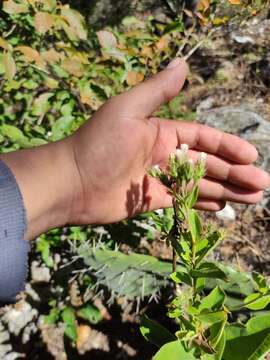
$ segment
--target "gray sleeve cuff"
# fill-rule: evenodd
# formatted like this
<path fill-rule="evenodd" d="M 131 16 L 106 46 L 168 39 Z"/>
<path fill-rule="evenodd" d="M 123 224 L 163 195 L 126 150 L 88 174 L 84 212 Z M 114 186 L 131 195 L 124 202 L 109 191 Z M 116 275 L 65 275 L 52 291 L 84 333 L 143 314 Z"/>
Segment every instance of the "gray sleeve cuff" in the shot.
<path fill-rule="evenodd" d="M 26 231 L 26 213 L 21 192 L 13 174 L 4 162 L 0 160 L 0 305 L 4 305 L 10 303 L 14 303 L 16 300 L 16 296 L 20 291 L 24 290 L 28 269 L 28 254 L 30 247 L 29 242 L 24 240 L 24 235 Z"/>

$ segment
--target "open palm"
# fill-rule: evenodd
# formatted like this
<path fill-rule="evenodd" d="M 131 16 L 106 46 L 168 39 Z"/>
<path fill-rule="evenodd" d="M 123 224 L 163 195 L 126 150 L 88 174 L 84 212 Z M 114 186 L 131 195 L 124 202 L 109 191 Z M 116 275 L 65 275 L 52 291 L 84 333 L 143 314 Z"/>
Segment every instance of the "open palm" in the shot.
<path fill-rule="evenodd" d="M 171 206 L 171 199 L 165 188 L 147 175 L 147 170 L 153 165 L 166 166 L 169 155 L 183 142 L 191 147 L 190 156 L 195 158 L 200 150 L 209 153 L 207 163 L 207 177 L 200 182 L 200 197 L 197 207 L 202 209 L 215 211 L 224 207 L 226 201 L 232 201 L 246 203 L 255 203 L 261 199 L 263 190 L 269 185 L 269 178 L 266 173 L 251 164 L 257 159 L 257 151 L 253 146 L 237 137 L 202 125 L 152 117 L 153 113 L 164 103 L 170 100 L 177 95 L 185 80 L 187 72 L 187 65 L 177 58 L 170 67 L 145 82 L 122 94 L 111 99 L 97 111 L 93 118 L 78 130 L 71 138 L 75 163 L 80 183 L 76 191 L 74 206 L 70 221 L 74 223 L 84 224 L 93 223 L 109 223 L 117 221 L 144 211 L 167 207 Z"/>

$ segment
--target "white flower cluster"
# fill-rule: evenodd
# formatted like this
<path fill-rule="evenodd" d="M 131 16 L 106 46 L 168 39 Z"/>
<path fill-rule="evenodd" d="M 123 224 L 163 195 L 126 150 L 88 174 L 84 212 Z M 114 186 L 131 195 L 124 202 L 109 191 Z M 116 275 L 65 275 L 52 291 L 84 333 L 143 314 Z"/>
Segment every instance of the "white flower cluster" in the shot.
<path fill-rule="evenodd" d="M 189 148 L 188 144 L 181 144 L 180 148 L 178 150 L 177 148 L 174 154 L 179 162 L 183 162 L 187 161 L 191 164 L 194 164 L 194 162 L 192 159 L 188 158 L 188 152 Z M 202 152 L 200 153 L 199 153 L 197 158 L 197 162 L 202 163 L 206 163 L 207 158 L 207 154 L 203 152 Z"/>

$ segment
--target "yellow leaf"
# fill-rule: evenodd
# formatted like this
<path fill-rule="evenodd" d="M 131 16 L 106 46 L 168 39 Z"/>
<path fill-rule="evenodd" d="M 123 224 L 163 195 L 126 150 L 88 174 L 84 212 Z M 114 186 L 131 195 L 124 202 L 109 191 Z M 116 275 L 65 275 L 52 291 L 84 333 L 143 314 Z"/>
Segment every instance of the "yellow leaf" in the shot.
<path fill-rule="evenodd" d="M 27 46 L 18 46 L 14 49 L 17 51 L 21 52 L 23 55 L 24 60 L 29 62 L 33 62 L 38 66 L 44 69 L 45 65 L 44 61 L 38 51 Z"/>
<path fill-rule="evenodd" d="M 43 10 L 48 11 L 52 11 L 56 8 L 57 4 L 57 1 L 55 0 L 28 0 L 28 1 L 31 5 L 35 7 L 40 8 L 41 3 L 42 5 Z"/>
<path fill-rule="evenodd" d="M 152 58 L 154 55 L 153 49 L 149 46 L 145 45 L 142 48 L 142 49 L 140 53 L 141 56 L 148 58 Z"/>
<path fill-rule="evenodd" d="M 64 59 L 62 62 L 61 67 L 68 72 L 73 75 L 77 77 L 79 77 L 83 76 L 85 71 L 81 63 L 74 59 Z"/>
<path fill-rule="evenodd" d="M 19 2 L 18 3 L 12 0 L 8 0 L 3 2 L 3 9 L 6 13 L 11 14 L 17 14 L 24 13 L 28 12 L 28 6 L 27 2 L 23 0 Z"/>
<path fill-rule="evenodd" d="M 158 42 L 157 41 L 155 45 L 157 49 L 157 50 L 162 51 L 164 51 L 168 46 L 169 42 L 167 36 L 162 36 Z"/>
<path fill-rule="evenodd" d="M 131 86 L 132 86 L 136 85 L 142 81 L 143 81 L 144 77 L 145 76 L 141 73 L 134 71 L 129 71 L 127 75 L 127 76 L 126 80 L 128 85 Z"/>
<path fill-rule="evenodd" d="M 12 48 L 12 45 L 11 45 L 4 39 L 0 37 L 0 48 L 4 49 L 5 50 L 10 50 L 11 52 Z"/>
<path fill-rule="evenodd" d="M 49 63 L 57 62 L 64 58 L 64 55 L 56 51 L 56 50 L 52 48 L 48 50 L 41 53 L 42 58 Z"/>
<path fill-rule="evenodd" d="M 231 4 L 236 5 L 237 5 L 241 4 L 241 0 L 228 0 Z"/>
<path fill-rule="evenodd" d="M 62 16 L 67 22 L 78 39 L 85 40 L 87 39 L 87 32 L 85 29 L 85 24 L 83 16 L 77 11 L 69 8 L 68 6 L 64 6 L 61 10 L 61 14 Z"/>
<path fill-rule="evenodd" d="M 200 0 L 198 5 L 197 7 L 198 11 L 201 11 L 206 12 L 210 7 L 210 1 L 208 0 Z"/>
<path fill-rule="evenodd" d="M 35 15 L 34 21 L 36 30 L 41 33 L 45 33 L 52 27 L 54 23 L 54 19 L 52 15 L 46 12 L 37 12 Z"/>
<path fill-rule="evenodd" d="M 96 95 L 92 90 L 89 85 L 84 85 L 80 87 L 80 96 L 81 102 L 90 106 L 93 110 L 97 110 L 102 104 L 102 102 L 98 99 Z"/>
<path fill-rule="evenodd" d="M 8 80 L 12 80 L 14 77 L 16 73 L 16 64 L 14 59 L 11 53 L 9 52 L 5 52 L 3 56 L 3 63 L 5 71 L 5 76 Z"/>
<path fill-rule="evenodd" d="M 105 49 L 110 48 L 115 48 L 117 45 L 117 40 L 113 33 L 112 33 L 108 31 L 104 30 L 105 31 L 98 31 L 97 34 L 98 39 L 101 47 Z"/>

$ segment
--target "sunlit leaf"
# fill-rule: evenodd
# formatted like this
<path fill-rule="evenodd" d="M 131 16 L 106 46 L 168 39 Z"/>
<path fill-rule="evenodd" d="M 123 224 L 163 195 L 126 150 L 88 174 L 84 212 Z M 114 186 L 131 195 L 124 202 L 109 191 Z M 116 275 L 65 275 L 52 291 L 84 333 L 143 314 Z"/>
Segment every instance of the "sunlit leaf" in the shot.
<path fill-rule="evenodd" d="M 65 7 L 62 7 L 61 12 L 62 17 L 66 20 L 74 33 L 78 38 L 78 39 L 85 40 L 87 39 L 87 32 L 85 28 L 85 24 L 83 16 L 77 11 L 73 9 L 71 9 L 67 6 L 63 6 Z"/>
<path fill-rule="evenodd" d="M 5 75 L 8 80 L 12 80 L 14 77 L 16 73 L 16 64 L 14 59 L 11 53 L 9 52 L 5 52 L 3 56 L 3 63 L 5 71 Z"/>
<path fill-rule="evenodd" d="M 28 12 L 28 5 L 26 0 L 22 0 L 18 2 L 16 2 L 12 0 L 8 0 L 3 2 L 3 9 L 6 13 L 11 14 L 19 14 Z"/>
<path fill-rule="evenodd" d="M 131 86 L 137 85 L 139 83 L 143 81 L 144 77 L 145 76 L 141 73 L 134 71 L 129 71 L 127 74 L 127 78 L 126 80 L 128 85 Z"/>
<path fill-rule="evenodd" d="M 113 48 L 117 46 L 117 40 L 116 38 L 111 32 L 107 31 L 103 30 L 105 31 L 101 31 L 97 32 L 97 36 L 101 47 L 106 49 L 109 48 Z"/>
<path fill-rule="evenodd" d="M 23 54 L 23 58 L 24 60 L 29 62 L 33 62 L 38 66 L 44 69 L 45 65 L 44 61 L 38 51 L 34 49 L 29 46 L 17 46 L 15 49 L 15 50 L 20 52 Z"/>
<path fill-rule="evenodd" d="M 37 31 L 44 34 L 45 33 L 52 27 L 54 23 L 54 19 L 52 15 L 46 12 L 37 12 L 35 15 L 34 19 L 35 27 Z"/>

